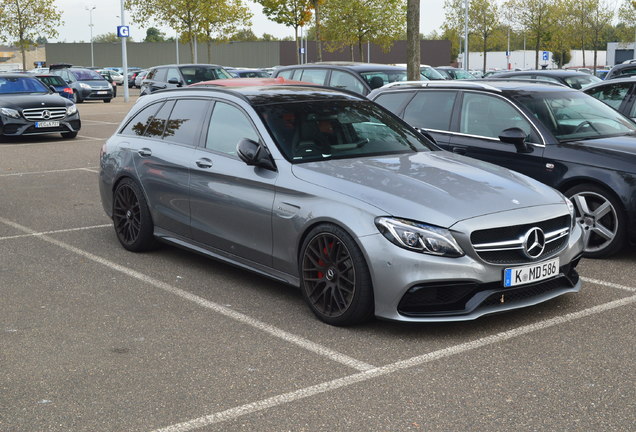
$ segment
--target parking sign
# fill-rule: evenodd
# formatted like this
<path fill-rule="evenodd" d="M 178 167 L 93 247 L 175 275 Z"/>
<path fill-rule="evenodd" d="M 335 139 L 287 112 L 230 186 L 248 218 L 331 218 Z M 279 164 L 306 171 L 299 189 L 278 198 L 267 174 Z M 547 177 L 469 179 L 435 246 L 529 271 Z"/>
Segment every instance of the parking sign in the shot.
<path fill-rule="evenodd" d="M 542 54 L 542 60 L 544 61 L 548 61 L 549 59 L 549 52 L 547 51 L 543 51 Z"/>
<path fill-rule="evenodd" d="M 117 36 L 120 37 L 129 37 L 129 26 L 117 26 Z"/>

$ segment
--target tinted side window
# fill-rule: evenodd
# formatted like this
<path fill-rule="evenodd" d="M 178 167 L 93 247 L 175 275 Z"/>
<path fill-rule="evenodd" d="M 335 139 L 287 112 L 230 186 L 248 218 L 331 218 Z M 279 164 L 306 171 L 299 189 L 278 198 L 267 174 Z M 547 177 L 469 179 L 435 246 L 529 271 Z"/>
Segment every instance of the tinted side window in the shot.
<path fill-rule="evenodd" d="M 532 129 L 530 124 L 516 108 L 506 101 L 498 97 L 475 93 L 465 92 L 462 104 L 460 127 L 460 132 L 467 134 L 486 137 L 497 138 L 502 131 L 509 128 L 516 127 L 520 128 L 530 136 Z"/>
<path fill-rule="evenodd" d="M 408 100 L 412 98 L 414 92 L 397 92 L 395 93 L 386 93 L 382 94 L 375 99 L 375 102 L 379 104 L 393 113 L 400 116 L 402 109 Z"/>
<path fill-rule="evenodd" d="M 601 88 L 589 92 L 590 95 L 600 100 L 615 109 L 618 109 L 622 102 L 628 94 L 631 87 L 631 83 L 616 83 L 618 84 L 605 85 Z"/>
<path fill-rule="evenodd" d="M 124 135 L 141 136 L 143 135 L 147 126 L 154 115 L 159 109 L 162 105 L 162 103 L 155 103 L 157 104 L 152 104 L 144 108 L 137 114 L 132 118 L 120 133 Z"/>
<path fill-rule="evenodd" d="M 161 138 L 164 132 L 166 122 L 174 104 L 174 101 L 167 101 L 163 106 L 153 117 L 148 124 L 144 136 L 149 137 Z"/>
<path fill-rule="evenodd" d="M 454 91 L 419 91 L 405 109 L 404 116 L 404 120 L 412 126 L 419 128 L 448 131 L 450 128 L 450 124 L 453 107 L 458 93 Z"/>
<path fill-rule="evenodd" d="M 167 69 L 165 68 L 161 68 L 157 69 L 153 79 L 160 82 L 167 82 L 167 78 L 166 80 L 167 74 Z"/>
<path fill-rule="evenodd" d="M 201 127 L 207 113 L 209 102 L 205 100 L 187 99 L 177 100 L 166 125 L 164 135 L 165 140 L 182 144 L 196 146 L 200 137 Z"/>
<path fill-rule="evenodd" d="M 226 154 L 235 155 L 237 145 L 242 139 L 246 138 L 259 142 L 259 136 L 250 120 L 242 110 L 232 105 L 221 102 L 217 102 L 214 107 L 209 127 L 206 144 L 206 148 Z"/>
<path fill-rule="evenodd" d="M 632 75 L 636 74 L 636 65 L 635 67 L 631 67 L 623 69 L 618 72 L 619 75 Z"/>
<path fill-rule="evenodd" d="M 300 78 L 301 81 L 308 82 L 320 85 L 324 85 L 328 71 L 323 69 L 304 69 Z M 297 79 L 299 78 L 294 78 Z"/>
<path fill-rule="evenodd" d="M 329 85 L 332 87 L 340 88 L 352 91 L 361 94 L 365 94 L 365 88 L 361 81 L 351 74 L 350 73 L 336 70 L 333 70 L 331 76 Z"/>
<path fill-rule="evenodd" d="M 152 69 L 147 73 L 146 78 L 147 79 L 154 79 L 155 76 L 157 72 L 157 69 Z"/>
<path fill-rule="evenodd" d="M 289 69 L 291 70 L 284 70 L 279 72 L 277 76 L 283 77 L 285 79 L 292 79 L 292 77 L 295 71 L 294 69 Z"/>
<path fill-rule="evenodd" d="M 171 79 L 175 79 L 180 82 L 182 82 L 183 81 L 180 74 L 178 69 L 176 68 L 171 68 L 167 69 L 167 75 L 165 80 L 163 81 L 167 82 Z"/>

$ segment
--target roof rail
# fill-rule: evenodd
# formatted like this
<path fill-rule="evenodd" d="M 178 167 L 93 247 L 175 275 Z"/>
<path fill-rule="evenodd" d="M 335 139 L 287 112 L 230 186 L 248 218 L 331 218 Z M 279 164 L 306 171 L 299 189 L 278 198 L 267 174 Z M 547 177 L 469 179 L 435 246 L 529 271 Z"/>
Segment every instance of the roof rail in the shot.
<path fill-rule="evenodd" d="M 570 87 L 565 84 L 558 82 L 544 80 L 533 78 L 507 77 L 498 77 L 495 75 L 491 77 L 483 78 L 484 81 L 506 81 L 504 82 L 512 81 L 537 83 L 542 84 L 559 86 L 564 87 Z"/>
<path fill-rule="evenodd" d="M 499 92 L 501 92 L 501 90 L 488 84 L 482 82 L 478 80 L 431 80 L 427 81 L 398 81 L 384 85 L 382 88 L 387 88 L 404 86 L 417 87 L 432 87 L 430 88 L 438 87 L 471 88 L 476 88 Z"/>

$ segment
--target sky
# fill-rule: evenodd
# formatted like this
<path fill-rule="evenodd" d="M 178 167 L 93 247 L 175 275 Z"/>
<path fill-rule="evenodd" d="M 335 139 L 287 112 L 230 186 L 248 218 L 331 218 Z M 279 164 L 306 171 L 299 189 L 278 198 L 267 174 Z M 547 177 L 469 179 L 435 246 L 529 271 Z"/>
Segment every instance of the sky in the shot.
<path fill-rule="evenodd" d="M 91 29 L 89 25 L 92 14 L 93 32 L 93 37 L 107 33 L 115 33 L 120 21 L 121 2 L 117 0 L 102 0 L 98 1 L 84 0 L 56 0 L 55 2 L 62 14 L 63 25 L 58 28 L 59 36 L 55 38 L 48 38 L 48 42 L 90 42 Z M 246 0 L 246 3 L 254 15 L 252 19 L 252 30 L 260 38 L 265 32 L 280 38 L 294 35 L 293 28 L 284 26 L 270 21 L 263 15 L 261 6 L 250 0 Z M 440 31 L 444 16 L 443 6 L 444 0 L 420 0 L 420 33 L 428 34 L 434 31 Z M 150 23 L 144 26 L 133 24 L 127 11 L 125 12 L 126 23 L 130 26 L 130 35 L 136 41 L 142 41 L 145 37 L 147 27 L 158 27 L 167 34 L 167 37 L 174 36 L 170 30 Z M 89 12 L 94 5 L 95 9 Z"/>

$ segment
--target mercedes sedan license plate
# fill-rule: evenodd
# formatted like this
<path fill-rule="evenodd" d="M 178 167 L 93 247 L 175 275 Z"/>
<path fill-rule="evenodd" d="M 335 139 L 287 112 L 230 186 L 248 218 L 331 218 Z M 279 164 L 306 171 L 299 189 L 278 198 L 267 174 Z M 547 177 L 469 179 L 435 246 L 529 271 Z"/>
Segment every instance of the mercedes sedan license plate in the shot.
<path fill-rule="evenodd" d="M 35 125 L 36 128 L 59 127 L 59 121 L 42 121 L 40 122 L 36 122 Z"/>
<path fill-rule="evenodd" d="M 504 269 L 504 286 L 508 287 L 536 282 L 553 277 L 559 273 L 559 258 L 555 258 L 551 260 L 539 263 L 523 266 L 508 268 Z"/>

